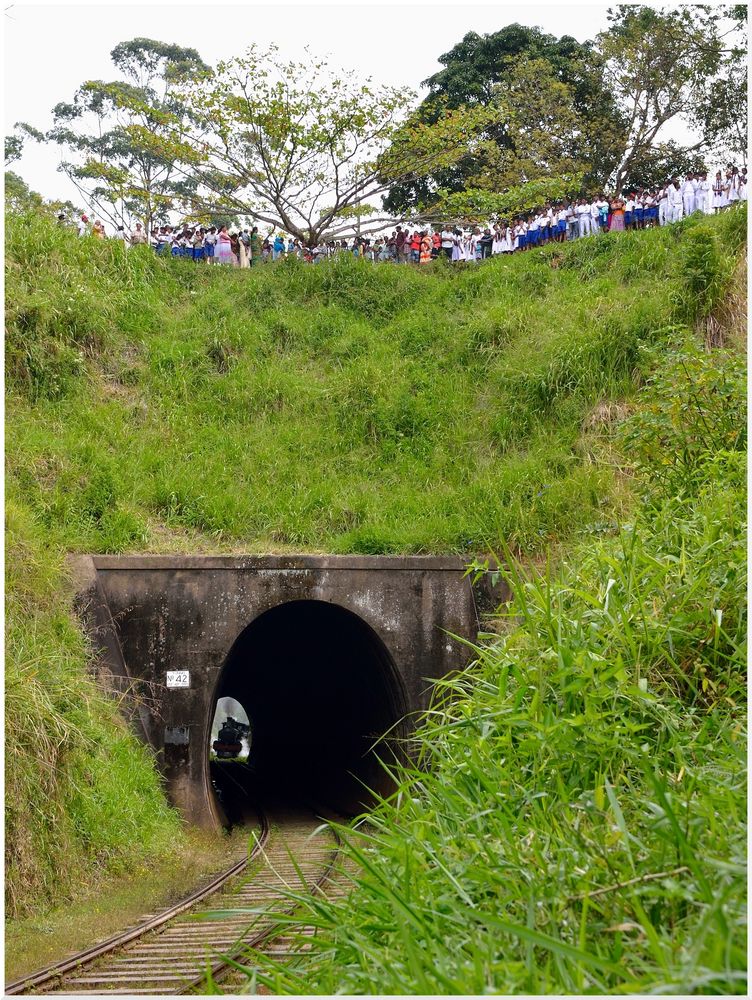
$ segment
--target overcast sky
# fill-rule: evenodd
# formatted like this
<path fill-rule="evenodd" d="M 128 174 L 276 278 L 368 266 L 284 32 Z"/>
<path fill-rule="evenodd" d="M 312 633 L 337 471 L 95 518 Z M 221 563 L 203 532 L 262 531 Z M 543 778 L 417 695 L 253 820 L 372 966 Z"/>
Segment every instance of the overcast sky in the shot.
<path fill-rule="evenodd" d="M 85 5 L 5 3 L 4 31 L 5 127 L 8 132 L 19 119 L 45 131 L 51 124 L 51 108 L 60 101 L 70 101 L 79 84 L 87 79 L 112 79 L 118 76 L 108 57 L 116 43 L 140 36 L 196 48 L 207 63 L 241 53 L 250 42 L 278 44 L 281 57 L 299 58 L 307 44 L 315 55 L 329 55 L 334 64 L 373 77 L 377 82 L 419 89 L 420 82 L 439 69 L 438 57 L 453 47 L 467 32 L 489 33 L 515 22 L 538 27 L 556 36 L 568 34 L 583 42 L 605 28 L 607 4 L 567 4 L 441 3 L 375 4 L 360 2 L 303 5 L 277 0 L 274 5 L 246 2 L 241 5 L 166 3 L 150 6 L 103 3 Z M 11 167 L 33 188 L 48 198 L 75 199 L 76 190 L 57 170 L 59 149 L 28 143 L 23 157 Z"/>

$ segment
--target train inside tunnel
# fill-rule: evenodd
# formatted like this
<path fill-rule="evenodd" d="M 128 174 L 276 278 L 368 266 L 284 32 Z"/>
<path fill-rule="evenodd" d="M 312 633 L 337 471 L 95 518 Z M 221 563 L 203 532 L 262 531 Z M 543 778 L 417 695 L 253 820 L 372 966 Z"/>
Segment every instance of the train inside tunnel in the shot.
<path fill-rule="evenodd" d="M 239 797 L 289 799 L 350 815 L 371 807 L 375 798 L 393 790 L 388 768 L 400 755 L 408 706 L 396 666 L 380 637 L 360 616 L 334 603 L 316 600 L 297 600 L 274 606 L 245 627 L 233 644 L 219 676 L 212 704 L 213 725 L 207 752 L 210 779 L 219 804 L 229 823 L 239 811 Z M 220 729 L 231 708 L 238 723 L 238 742 L 247 719 L 243 742 L 247 759 L 223 760 L 216 748 L 231 753 L 221 739 L 233 728 Z"/>

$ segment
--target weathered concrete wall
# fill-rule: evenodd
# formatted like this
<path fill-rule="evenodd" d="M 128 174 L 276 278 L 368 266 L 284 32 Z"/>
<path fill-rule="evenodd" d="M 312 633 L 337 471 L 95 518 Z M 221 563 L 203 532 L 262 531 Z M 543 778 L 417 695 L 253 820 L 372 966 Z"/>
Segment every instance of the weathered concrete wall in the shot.
<path fill-rule="evenodd" d="M 264 612 L 290 601 L 311 600 L 335 604 L 357 615 L 375 632 L 393 661 L 406 711 L 418 712 L 429 704 L 431 681 L 465 665 L 470 655 L 466 647 L 447 633 L 475 642 L 478 625 L 474 596 L 460 559 L 437 557 L 302 556 L 194 557 L 174 556 L 78 557 L 79 593 L 113 683 L 131 684 L 138 694 L 138 723 L 142 735 L 157 752 L 171 799 L 190 821 L 209 826 L 219 821 L 208 775 L 207 752 L 217 691 L 225 661 L 238 636 Z M 166 673 L 179 670 L 189 671 L 190 687 L 167 688 Z"/>

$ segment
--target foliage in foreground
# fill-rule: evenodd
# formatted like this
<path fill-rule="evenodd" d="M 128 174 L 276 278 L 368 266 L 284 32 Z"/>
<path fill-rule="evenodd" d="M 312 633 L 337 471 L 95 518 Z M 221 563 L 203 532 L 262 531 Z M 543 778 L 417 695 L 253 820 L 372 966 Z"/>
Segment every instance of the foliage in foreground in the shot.
<path fill-rule="evenodd" d="M 508 572 L 514 595 L 506 631 L 480 641 L 476 662 L 464 673 L 440 684 L 440 700 L 419 734 L 420 766 L 399 771 L 397 800 L 384 803 L 357 836 L 350 835 L 347 853 L 362 865 L 350 894 L 340 899 L 302 901 L 303 920 L 319 929 L 312 951 L 292 964 L 253 955 L 248 974 L 276 994 L 692 993 L 746 993 L 745 580 L 744 364 L 732 354 L 705 354 L 685 345 L 658 369 L 623 432 L 629 457 L 649 453 L 658 426 L 684 448 L 669 492 L 663 462 L 638 463 L 644 502 L 633 524 L 624 526 L 616 537 L 577 547 L 556 574 L 525 575 L 510 562 Z M 740 433 L 729 438 L 726 426 L 710 419 L 717 404 Z M 732 388 L 719 400 L 717 386 Z"/>

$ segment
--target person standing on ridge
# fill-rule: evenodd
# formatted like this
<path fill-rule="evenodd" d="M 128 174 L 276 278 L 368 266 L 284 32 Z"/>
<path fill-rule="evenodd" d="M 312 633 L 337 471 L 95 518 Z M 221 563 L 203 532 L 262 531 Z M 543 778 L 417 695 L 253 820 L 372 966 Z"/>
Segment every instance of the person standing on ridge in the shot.
<path fill-rule="evenodd" d="M 250 236 L 250 266 L 254 267 L 261 263 L 262 242 L 258 232 L 258 227 L 254 226 L 251 231 Z"/>

